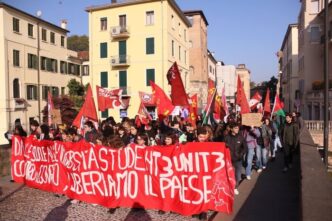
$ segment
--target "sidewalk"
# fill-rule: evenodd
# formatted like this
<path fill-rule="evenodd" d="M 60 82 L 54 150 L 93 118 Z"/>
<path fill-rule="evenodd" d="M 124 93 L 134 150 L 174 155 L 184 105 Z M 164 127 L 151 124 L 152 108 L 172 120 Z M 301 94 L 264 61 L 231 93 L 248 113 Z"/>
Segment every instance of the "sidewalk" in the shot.
<path fill-rule="evenodd" d="M 0 202 L 2 201 L 18 190 L 23 186 L 23 184 L 13 183 L 15 182 L 10 182 L 11 178 L 10 174 L 11 168 L 10 160 L 11 158 L 11 146 L 9 145 L 3 145 L 1 146 L 0 147 Z"/>
<path fill-rule="evenodd" d="M 1 202 L 17 191 L 19 191 L 24 185 L 20 183 L 10 182 L 11 178 L 11 176 L 4 176 L 0 178 L 0 190 L 1 188 L 0 195 L 0 202 Z"/>
<path fill-rule="evenodd" d="M 282 173 L 284 159 L 283 158 L 283 152 L 279 152 L 275 161 L 273 162 L 269 162 L 267 169 L 259 174 L 253 171 L 252 180 L 245 180 L 241 183 L 239 188 L 240 194 L 235 197 L 233 214 L 229 216 L 221 213 L 216 214 L 214 218 L 209 220 L 218 221 L 220 220 L 225 221 L 231 220 L 250 221 L 257 221 L 262 220 L 277 221 L 284 220 L 295 221 L 302 220 L 301 215 L 301 180 L 300 154 L 294 155 L 293 164 L 293 168 L 286 173 Z"/>

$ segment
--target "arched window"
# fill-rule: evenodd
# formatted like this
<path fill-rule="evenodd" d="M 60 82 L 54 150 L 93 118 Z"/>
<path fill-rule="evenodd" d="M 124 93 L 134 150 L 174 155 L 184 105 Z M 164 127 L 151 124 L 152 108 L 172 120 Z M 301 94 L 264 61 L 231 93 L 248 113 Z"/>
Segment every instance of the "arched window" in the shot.
<path fill-rule="evenodd" d="M 190 75 L 194 75 L 194 70 L 195 72 L 194 66 L 190 66 L 190 70 L 188 71 L 190 71 Z"/>
<path fill-rule="evenodd" d="M 13 97 L 16 98 L 20 98 L 20 88 L 19 79 L 15 78 L 17 79 L 14 79 L 13 84 Z"/>

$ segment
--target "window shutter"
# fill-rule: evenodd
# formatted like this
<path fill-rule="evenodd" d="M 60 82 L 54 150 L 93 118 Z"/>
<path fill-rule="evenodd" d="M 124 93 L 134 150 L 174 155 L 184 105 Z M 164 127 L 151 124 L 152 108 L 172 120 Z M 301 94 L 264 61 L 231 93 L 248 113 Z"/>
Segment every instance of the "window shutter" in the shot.
<path fill-rule="evenodd" d="M 155 81 L 155 69 L 147 69 L 146 72 L 146 85 L 149 86 L 150 86 L 150 81 L 156 82 Z"/>
<path fill-rule="evenodd" d="M 107 44 L 105 41 L 104 43 L 100 43 L 100 57 L 103 58 L 107 58 Z"/>
<path fill-rule="evenodd" d="M 154 38 L 146 38 L 146 54 L 154 54 Z"/>
<path fill-rule="evenodd" d="M 107 88 L 108 86 L 108 72 L 102 72 L 100 73 L 101 77 L 100 80 L 101 78 L 101 84 L 100 82 L 101 87 Z"/>
<path fill-rule="evenodd" d="M 127 93 L 127 71 L 119 71 L 119 87 L 123 90 L 123 94 L 126 95 Z"/>
<path fill-rule="evenodd" d="M 109 116 L 108 109 L 102 112 L 101 113 L 101 117 L 104 118 L 108 118 Z"/>

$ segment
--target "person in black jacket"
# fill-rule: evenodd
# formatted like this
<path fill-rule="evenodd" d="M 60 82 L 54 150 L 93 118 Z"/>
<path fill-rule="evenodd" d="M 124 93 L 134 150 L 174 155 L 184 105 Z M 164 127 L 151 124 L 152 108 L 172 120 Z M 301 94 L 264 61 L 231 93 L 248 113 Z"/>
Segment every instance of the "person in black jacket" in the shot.
<path fill-rule="evenodd" d="M 244 138 L 239 132 L 239 125 L 233 122 L 230 126 L 231 131 L 230 131 L 229 135 L 226 136 L 225 139 L 226 146 L 230 149 L 232 164 L 235 171 L 236 184 L 234 192 L 237 196 L 239 194 L 238 190 L 239 182 L 241 181 L 242 161 L 244 155 L 247 151 L 247 144 Z"/>
<path fill-rule="evenodd" d="M 289 168 L 292 168 L 292 153 L 295 149 L 297 146 L 299 141 L 298 136 L 299 138 L 299 130 L 297 122 L 293 122 L 292 115 L 287 113 L 286 118 L 286 123 L 284 127 L 283 134 L 284 157 L 284 167 L 283 172 L 287 172 Z"/>

